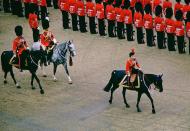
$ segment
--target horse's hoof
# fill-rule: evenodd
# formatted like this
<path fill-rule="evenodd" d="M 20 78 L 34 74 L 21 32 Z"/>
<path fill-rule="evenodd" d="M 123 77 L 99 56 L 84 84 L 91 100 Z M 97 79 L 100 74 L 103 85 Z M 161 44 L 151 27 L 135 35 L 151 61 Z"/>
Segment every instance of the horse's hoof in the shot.
<path fill-rule="evenodd" d="M 156 114 L 156 111 L 154 110 L 152 110 L 152 114 Z"/>
<path fill-rule="evenodd" d="M 43 77 L 47 77 L 48 76 L 44 74 Z"/>
<path fill-rule="evenodd" d="M 7 84 L 7 80 L 4 80 L 4 84 Z"/>
<path fill-rule="evenodd" d="M 53 79 L 54 82 L 58 81 L 56 80 L 58 79 Z"/>
<path fill-rule="evenodd" d="M 20 86 L 15 86 L 19 89 L 22 87 Z"/>
<path fill-rule="evenodd" d="M 44 90 L 40 90 L 40 93 L 43 94 L 44 94 Z"/>
<path fill-rule="evenodd" d="M 128 104 L 126 104 L 126 108 L 130 108 L 130 105 Z"/>
<path fill-rule="evenodd" d="M 35 90 L 36 89 L 33 85 L 32 88 L 32 90 Z"/>
<path fill-rule="evenodd" d="M 137 109 L 137 112 L 142 112 L 141 109 Z"/>
<path fill-rule="evenodd" d="M 112 104 L 112 101 L 110 100 L 109 99 L 109 103 Z"/>
<path fill-rule="evenodd" d="M 72 84 L 72 81 L 69 81 L 69 84 Z"/>

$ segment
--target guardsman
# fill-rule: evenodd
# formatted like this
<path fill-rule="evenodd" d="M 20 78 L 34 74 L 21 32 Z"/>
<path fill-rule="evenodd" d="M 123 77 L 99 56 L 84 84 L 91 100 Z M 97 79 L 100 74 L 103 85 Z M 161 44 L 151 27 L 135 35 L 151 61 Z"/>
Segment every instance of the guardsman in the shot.
<path fill-rule="evenodd" d="M 73 31 L 78 31 L 78 26 L 77 13 L 77 9 L 76 0 L 68 0 L 69 4 L 69 11 L 71 15 L 72 19 L 72 27 Z"/>
<path fill-rule="evenodd" d="M 151 5 L 150 4 L 146 4 L 148 5 L 145 5 L 144 11 L 145 9 L 145 14 L 143 18 L 144 22 L 144 27 L 146 31 L 146 36 L 147 46 L 151 47 L 154 46 L 154 42 L 153 29 L 153 19 L 151 13 L 152 13 L 151 9 Z"/>
<path fill-rule="evenodd" d="M 185 34 L 183 20 L 183 12 L 181 10 L 177 10 L 176 12 L 175 19 L 176 17 L 175 26 L 176 28 L 175 33 L 176 37 L 177 35 L 177 40 L 178 50 L 180 54 L 185 53 L 185 49 L 184 34 Z"/>
<path fill-rule="evenodd" d="M 22 37 L 23 33 L 23 30 L 21 26 L 16 26 L 15 29 L 16 36 L 17 36 L 14 40 L 12 45 L 12 49 L 14 54 L 14 57 L 18 57 L 19 61 L 19 67 L 21 70 L 21 72 L 24 66 L 25 68 L 25 59 L 26 61 L 28 51 L 27 50 L 29 49 L 28 45 L 25 40 L 23 36 Z"/>
<path fill-rule="evenodd" d="M 38 21 L 38 17 L 35 13 L 35 9 L 33 8 L 32 7 L 31 12 L 29 15 L 29 24 L 33 32 L 33 40 L 38 39 L 36 38 L 34 37 L 39 37 L 39 28 Z"/>
<path fill-rule="evenodd" d="M 190 53 L 190 12 L 189 10 L 186 14 L 186 19 L 187 17 L 186 22 L 187 20 L 186 27 L 186 34 L 189 40 L 189 55 Z"/>
<path fill-rule="evenodd" d="M 38 20 L 40 20 L 39 15 L 39 9 L 38 0 L 30 0 L 30 7 L 28 8 L 33 9 L 31 8 L 35 9 L 35 12 L 38 17 Z"/>
<path fill-rule="evenodd" d="M 105 36 L 106 35 L 105 32 L 105 28 L 104 15 L 105 17 L 104 12 L 104 8 L 101 0 L 96 0 L 96 14 L 98 21 L 98 27 L 100 36 Z"/>
<path fill-rule="evenodd" d="M 117 35 L 118 39 L 125 39 L 124 32 L 124 20 L 125 14 L 124 16 L 124 11 L 121 7 L 121 3 L 117 1 L 115 5 L 115 10 L 117 25 Z"/>
<path fill-rule="evenodd" d="M 69 9 L 69 5 L 68 0 L 59 0 L 58 3 L 60 9 L 62 13 L 62 18 L 63 28 L 65 29 L 69 29 L 69 14 L 68 13 Z"/>
<path fill-rule="evenodd" d="M 58 0 L 53 0 L 53 3 L 54 9 L 58 9 Z"/>
<path fill-rule="evenodd" d="M 115 10 L 112 4 L 114 2 L 111 0 L 109 0 L 107 5 L 106 8 L 106 16 L 108 23 L 108 33 L 109 37 L 115 37 L 115 32 L 114 34 L 115 26 Z"/>
<path fill-rule="evenodd" d="M 165 28 L 167 35 L 167 40 L 168 50 L 171 51 L 176 51 L 175 46 L 175 40 L 174 42 L 175 38 L 175 22 L 172 18 L 173 16 L 173 9 L 171 8 L 167 8 L 166 10 L 166 14 L 165 18 L 166 17 L 165 21 L 165 25 L 166 29 Z"/>
<path fill-rule="evenodd" d="M 125 15 L 124 22 L 126 26 L 127 38 L 128 41 L 134 41 L 133 36 L 133 24 L 132 15 L 132 11 L 128 8 L 130 8 L 130 1 L 128 0 L 126 0 L 124 4 L 124 9 L 125 7 L 124 12 Z"/>
<path fill-rule="evenodd" d="M 154 20 L 154 24 L 155 30 L 157 33 L 157 41 L 158 47 L 159 49 L 163 49 L 167 48 L 165 46 L 165 31 L 164 33 L 165 27 L 165 22 L 163 17 L 162 16 L 162 9 L 161 5 L 157 5 L 159 6 L 156 6 L 155 11 L 155 16 L 156 16 Z"/>
<path fill-rule="evenodd" d="M 46 0 L 41 0 L 39 4 L 40 5 L 41 13 L 41 19 L 42 21 L 45 20 L 46 17 L 48 17 L 47 8 L 47 4 Z"/>
<path fill-rule="evenodd" d="M 163 6 L 162 4 L 164 15 L 166 10 L 168 8 L 172 8 L 172 2 L 169 1 L 171 0 L 166 0 L 163 2 Z"/>
<path fill-rule="evenodd" d="M 24 5 L 25 13 L 25 17 L 28 18 L 29 17 L 30 9 L 30 0 L 24 0 Z"/>
<path fill-rule="evenodd" d="M 85 15 L 85 9 L 84 4 L 81 0 L 77 0 L 76 4 L 77 6 L 77 14 L 79 17 L 79 25 L 81 33 L 83 33 L 87 32 L 86 28 Z"/>
<path fill-rule="evenodd" d="M 10 0 L 3 0 L 3 8 L 5 13 L 11 13 L 10 6 Z"/>
<path fill-rule="evenodd" d="M 144 44 L 144 40 L 143 27 L 143 17 L 141 13 L 141 8 L 142 4 L 139 2 L 137 2 L 135 6 L 135 9 L 136 11 L 134 15 L 134 24 L 136 28 L 137 32 L 137 40 L 138 44 Z"/>
<path fill-rule="evenodd" d="M 91 1 L 93 0 L 87 0 L 86 7 L 86 11 L 87 15 L 89 18 L 89 23 L 90 33 L 93 34 L 97 34 L 96 29 L 95 17 L 96 15 L 95 4 Z"/>
<path fill-rule="evenodd" d="M 174 14 L 176 14 L 176 11 L 179 10 L 183 11 L 183 4 L 181 4 L 181 0 L 176 0 L 176 2 L 174 6 Z"/>
<path fill-rule="evenodd" d="M 186 15 L 189 10 L 190 12 L 190 1 L 188 0 L 183 0 L 185 1 L 185 5 L 183 7 L 183 11 L 184 19 L 186 22 Z"/>

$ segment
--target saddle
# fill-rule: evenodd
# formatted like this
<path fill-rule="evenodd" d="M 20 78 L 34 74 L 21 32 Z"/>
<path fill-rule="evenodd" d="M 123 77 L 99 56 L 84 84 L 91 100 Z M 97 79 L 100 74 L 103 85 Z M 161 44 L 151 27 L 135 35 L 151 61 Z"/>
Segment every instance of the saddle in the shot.
<path fill-rule="evenodd" d="M 20 69 L 19 58 L 14 56 L 10 59 L 9 64 L 12 65 L 17 68 Z M 26 58 L 24 62 L 24 67 L 21 68 L 25 69 L 28 68 L 28 62 L 29 62 L 27 58 Z"/>
<path fill-rule="evenodd" d="M 134 82 L 131 83 L 130 81 L 131 77 L 127 76 L 125 76 L 121 82 L 120 81 L 120 85 L 123 87 L 130 88 L 132 89 L 133 88 L 139 88 L 140 86 L 140 81 L 139 74 L 137 74 L 135 79 Z"/>

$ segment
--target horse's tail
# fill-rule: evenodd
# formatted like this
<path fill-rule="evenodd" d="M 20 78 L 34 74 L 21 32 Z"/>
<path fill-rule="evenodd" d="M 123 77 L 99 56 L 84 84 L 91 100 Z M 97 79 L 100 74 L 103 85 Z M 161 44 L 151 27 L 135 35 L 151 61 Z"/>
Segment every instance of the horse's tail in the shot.
<path fill-rule="evenodd" d="M 115 76 L 115 70 L 114 70 L 111 75 L 111 77 L 108 83 L 103 90 L 107 92 L 109 92 L 113 84 L 114 74 Z"/>
<path fill-rule="evenodd" d="M 3 71 L 5 72 L 6 70 L 5 66 L 6 67 L 5 54 L 5 53 L 4 51 L 1 55 L 1 66 Z"/>

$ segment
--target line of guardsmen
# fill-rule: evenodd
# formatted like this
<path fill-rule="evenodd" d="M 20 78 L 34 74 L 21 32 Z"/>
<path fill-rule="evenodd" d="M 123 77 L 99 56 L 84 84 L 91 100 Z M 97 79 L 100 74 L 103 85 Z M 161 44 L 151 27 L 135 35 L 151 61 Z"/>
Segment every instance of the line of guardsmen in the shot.
<path fill-rule="evenodd" d="M 134 31 L 133 27 L 136 27 L 137 39 L 138 44 L 144 44 L 144 28 L 146 32 L 146 36 L 147 46 L 155 46 L 155 39 L 154 30 L 156 31 L 158 48 L 163 49 L 167 46 L 169 51 L 176 51 L 175 44 L 176 46 L 175 36 L 177 39 L 177 44 L 179 53 L 185 53 L 185 34 L 189 39 L 190 35 L 190 26 L 189 21 L 190 2 L 189 0 L 185 0 L 185 4 L 183 5 L 180 0 L 176 0 L 173 11 L 172 2 L 169 0 L 113 0 L 95 0 L 95 3 L 90 0 L 86 0 L 86 4 L 80 0 L 58 0 L 54 1 L 62 12 L 63 26 L 64 29 L 69 29 L 69 14 L 71 15 L 72 23 L 72 27 L 73 31 L 87 32 L 86 25 L 85 16 L 87 15 L 89 19 L 90 34 L 96 34 L 96 19 L 98 22 L 98 31 L 101 37 L 106 35 L 105 30 L 106 25 L 104 20 L 107 20 L 108 30 L 108 37 L 118 37 L 118 39 L 125 39 L 126 35 L 128 41 L 134 41 Z M 41 11 L 47 12 L 47 8 L 48 1 L 44 0 L 40 0 L 40 5 L 37 0 L 24 0 L 25 6 L 25 15 L 27 18 L 27 3 L 41 6 Z M 21 0 L 10 0 L 16 2 L 21 3 Z M 11 11 L 4 8 L 5 12 L 9 12 Z M 176 19 L 175 21 L 173 18 L 173 14 Z M 18 9 L 16 9 L 18 12 L 15 14 L 19 14 L 19 13 Z M 15 7 L 13 8 L 11 6 L 12 12 Z M 43 1 L 44 1 L 45 5 L 42 5 Z M 51 1 L 48 5 L 51 6 Z M 42 12 L 42 20 L 43 18 L 43 14 Z M 165 39 L 165 33 L 167 37 Z M 19 5 L 17 8 L 20 8 Z M 37 1 L 36 3 L 33 1 Z"/>

